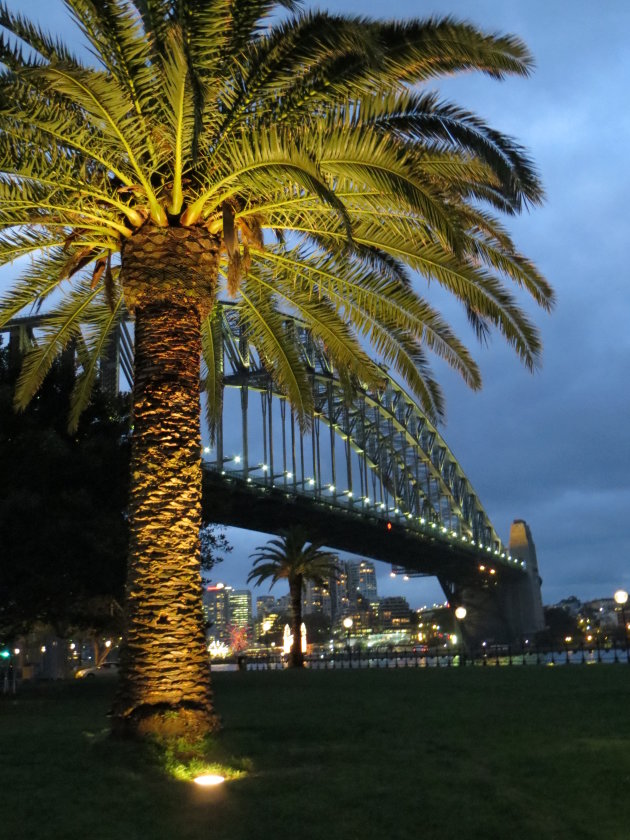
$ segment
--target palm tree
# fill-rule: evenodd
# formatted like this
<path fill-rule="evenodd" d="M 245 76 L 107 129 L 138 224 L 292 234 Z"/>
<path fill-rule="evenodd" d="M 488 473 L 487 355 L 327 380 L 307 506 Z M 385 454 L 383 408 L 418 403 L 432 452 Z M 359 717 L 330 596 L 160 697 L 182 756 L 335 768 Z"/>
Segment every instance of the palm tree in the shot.
<path fill-rule="evenodd" d="M 210 423 L 221 409 L 220 294 L 236 298 L 243 338 L 254 343 L 305 427 L 313 409 L 308 366 L 283 315 L 299 315 L 351 387 L 380 383 L 381 370 L 363 348 L 371 344 L 377 361 L 393 368 L 433 416 L 442 414 L 442 398 L 425 359 L 427 348 L 445 359 L 474 389 L 480 386 L 479 370 L 465 346 L 420 292 L 422 278 L 439 282 L 462 302 L 479 336 L 496 326 L 530 369 L 538 363 L 541 339 L 507 287 L 512 281 L 549 309 L 553 292 L 531 262 L 520 254 L 497 217 L 542 201 L 542 186 L 524 150 L 478 117 L 418 87 L 441 75 L 474 69 L 499 79 L 509 74 L 527 75 L 533 63 L 526 47 L 515 37 L 490 35 L 452 19 L 396 22 L 297 11 L 293 0 L 65 0 L 71 18 L 90 50 L 79 55 L 0 1 L 0 265 L 26 256 L 21 276 L 0 302 L 0 324 L 29 307 L 50 309 L 36 345 L 26 356 L 14 399 L 20 409 L 34 396 L 57 353 L 74 344 L 81 369 L 71 401 L 71 428 L 89 399 L 102 354 L 125 311 L 135 318 L 134 418 L 127 597 L 126 655 L 114 716 L 117 731 L 202 733 L 215 726 L 199 593 L 200 465 L 200 354 L 204 354 Z"/>
<path fill-rule="evenodd" d="M 271 579 L 270 589 L 277 581 L 286 579 L 288 583 L 291 603 L 292 646 L 289 658 L 289 667 L 303 667 L 304 657 L 301 647 L 302 599 L 305 583 L 310 581 L 327 589 L 329 579 L 336 579 L 336 555 L 321 549 L 322 543 L 307 544 L 307 535 L 300 526 L 294 526 L 282 537 L 270 541 L 264 546 L 258 546 L 255 554 L 251 555 L 254 559 L 253 567 L 247 578 L 248 583 L 254 580 L 258 586 L 264 581 Z"/>

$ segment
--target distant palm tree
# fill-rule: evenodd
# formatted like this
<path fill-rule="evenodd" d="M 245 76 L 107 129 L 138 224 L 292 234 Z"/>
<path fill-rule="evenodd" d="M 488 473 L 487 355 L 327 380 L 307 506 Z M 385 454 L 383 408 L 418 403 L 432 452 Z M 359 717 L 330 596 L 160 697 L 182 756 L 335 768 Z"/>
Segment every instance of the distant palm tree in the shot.
<path fill-rule="evenodd" d="M 303 667 L 304 657 L 301 647 L 302 599 L 305 583 L 309 581 L 326 588 L 330 579 L 336 579 L 336 567 L 337 555 L 321 550 L 321 543 L 307 543 L 307 535 L 301 527 L 295 526 L 279 539 L 272 540 L 264 546 L 257 547 L 257 553 L 251 555 L 254 559 L 253 567 L 248 576 L 248 582 L 255 581 L 258 586 L 264 581 L 271 579 L 270 589 L 277 581 L 286 579 L 289 586 L 291 609 L 292 646 L 289 658 L 289 667 Z"/>
<path fill-rule="evenodd" d="M 113 720 L 118 731 L 202 734 L 214 725 L 200 594 L 201 461 L 200 456 L 200 354 L 205 355 L 209 419 L 218 418 L 222 391 L 221 308 L 215 305 L 220 295 L 235 298 L 243 341 L 251 340 L 305 427 L 313 415 L 309 364 L 284 315 L 299 315 L 315 344 L 322 346 L 348 386 L 381 384 L 380 361 L 390 366 L 433 415 L 442 413 L 441 393 L 427 364 L 426 349 L 440 355 L 475 389 L 481 382 L 472 355 L 422 294 L 419 276 L 442 285 L 464 305 L 479 335 L 496 326 L 529 368 L 537 364 L 542 346 L 537 332 L 507 287 L 515 282 L 548 309 L 553 291 L 496 218 L 542 201 L 542 189 L 532 164 L 520 146 L 473 115 L 417 87 L 441 76 L 475 69 L 496 78 L 529 74 L 533 59 L 516 37 L 487 34 L 452 19 L 398 22 L 302 11 L 288 0 L 64 0 L 75 30 L 89 47 L 80 55 L 0 1 L 0 266 L 25 256 L 22 274 L 0 302 L 0 325 L 27 308 L 51 304 L 36 344 L 26 357 L 15 400 L 23 408 L 39 388 L 56 355 L 71 342 L 76 347 L 81 369 L 72 398 L 71 426 L 87 402 L 109 339 L 126 312 L 134 316 L 135 357 L 125 652 Z"/>

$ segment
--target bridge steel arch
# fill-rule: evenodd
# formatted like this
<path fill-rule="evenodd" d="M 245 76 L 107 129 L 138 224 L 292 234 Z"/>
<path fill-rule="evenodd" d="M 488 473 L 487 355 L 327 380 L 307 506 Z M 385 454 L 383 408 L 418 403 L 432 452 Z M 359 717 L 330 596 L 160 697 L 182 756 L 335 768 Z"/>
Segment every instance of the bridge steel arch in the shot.
<path fill-rule="evenodd" d="M 236 393 L 241 417 L 235 425 L 232 412 L 227 425 L 223 413 L 216 427 L 215 442 L 203 446 L 205 520 L 278 534 L 290 524 L 300 522 L 311 536 L 334 548 L 389 562 L 400 573 L 437 576 L 450 602 L 468 607 L 465 633 L 471 641 L 480 638 L 508 639 L 531 632 L 541 620 L 521 605 L 531 601 L 532 576 L 528 574 L 527 559 L 503 545 L 472 486 L 446 442 L 410 395 L 383 369 L 383 387 L 374 391 L 355 385 L 351 392 L 335 371 L 323 347 L 298 319 L 286 316 L 285 329 L 294 331 L 311 376 L 314 409 L 309 432 L 302 431 L 286 398 L 267 371 L 258 352 L 240 326 L 238 305 L 221 304 L 223 391 Z M 121 371 L 130 386 L 133 368 L 133 335 L 128 322 L 122 321 L 100 362 L 101 387 L 116 394 Z M 9 333 L 9 356 L 15 362 L 37 339 L 37 329 L 45 324 L 46 316 L 13 319 L 3 330 Z"/>

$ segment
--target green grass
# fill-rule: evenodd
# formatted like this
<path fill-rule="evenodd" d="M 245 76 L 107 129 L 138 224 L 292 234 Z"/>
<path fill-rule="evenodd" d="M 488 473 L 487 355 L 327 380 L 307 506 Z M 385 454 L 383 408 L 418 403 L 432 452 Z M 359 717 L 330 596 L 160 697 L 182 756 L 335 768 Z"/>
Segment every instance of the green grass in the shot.
<path fill-rule="evenodd" d="M 112 686 L 75 683 L 44 686 L 0 699 L 0 836 L 22 840 L 202 840 L 294 840 L 386 840 L 472 838 L 630 839 L 630 668 L 621 665 L 592 667 L 292 672 L 217 674 L 214 679 L 217 704 L 226 728 L 210 756 L 220 762 L 249 767 L 247 774 L 216 789 L 203 789 L 167 776 L 158 760 L 136 746 L 107 738 L 105 717 Z"/>

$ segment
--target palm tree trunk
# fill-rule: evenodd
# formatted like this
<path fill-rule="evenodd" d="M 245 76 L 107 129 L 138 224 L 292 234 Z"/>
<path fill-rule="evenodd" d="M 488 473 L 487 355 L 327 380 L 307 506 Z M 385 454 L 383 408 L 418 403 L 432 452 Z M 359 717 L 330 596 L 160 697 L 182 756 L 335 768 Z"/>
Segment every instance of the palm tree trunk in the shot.
<path fill-rule="evenodd" d="M 126 627 L 119 689 L 113 709 L 114 731 L 121 734 L 199 737 L 217 727 L 217 719 L 213 712 L 208 654 L 206 648 L 201 599 L 200 554 L 201 500 L 200 381 L 200 305 L 194 296 L 173 294 L 171 289 L 156 290 L 155 273 L 151 292 L 135 298 L 135 362 L 130 514 L 130 540 L 126 602 Z M 183 273 L 181 248 L 178 265 L 171 269 Z M 145 251 L 151 251 L 151 242 L 144 242 Z M 163 267 L 165 257 L 158 252 Z"/>
<path fill-rule="evenodd" d="M 289 657 L 288 667 L 302 668 L 304 664 L 304 657 L 301 647 L 302 602 L 302 576 L 300 575 L 290 579 L 289 582 L 291 605 L 292 629 L 293 638 L 291 650 Z"/>

